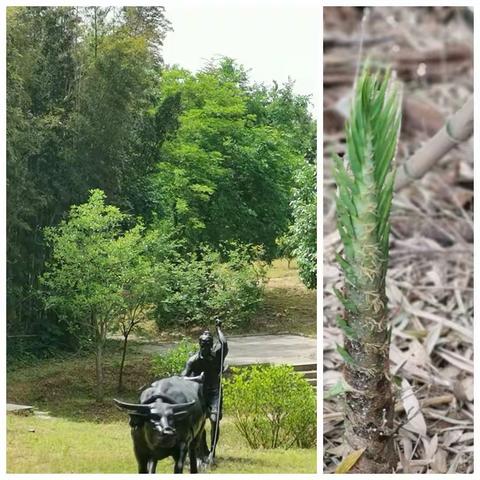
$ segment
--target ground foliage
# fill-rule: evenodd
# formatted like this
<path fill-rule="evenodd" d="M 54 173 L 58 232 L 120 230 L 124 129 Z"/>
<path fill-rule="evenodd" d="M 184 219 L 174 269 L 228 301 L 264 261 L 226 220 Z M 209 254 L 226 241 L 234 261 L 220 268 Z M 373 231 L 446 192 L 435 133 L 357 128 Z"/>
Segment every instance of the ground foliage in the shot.
<path fill-rule="evenodd" d="M 392 206 L 389 267 L 386 280 L 389 313 L 393 328 L 390 354 L 391 374 L 396 386 L 396 441 L 400 458 L 396 471 L 406 473 L 450 473 L 473 472 L 473 347 L 472 343 L 473 301 L 473 197 L 472 144 L 471 140 L 452 151 L 421 180 L 395 194 Z M 439 8 L 373 8 L 365 22 L 364 55 L 383 65 L 392 64 L 403 87 L 403 122 L 396 165 L 401 165 L 413 152 L 442 126 L 446 118 L 463 105 L 472 90 L 472 33 L 470 29 L 468 9 Z M 341 343 L 342 333 L 334 321 L 341 307 L 332 289 L 340 287 L 341 275 L 334 261 L 340 238 L 335 230 L 334 187 L 330 150 L 342 154 L 345 148 L 343 125 L 357 64 L 363 8 L 327 8 L 325 12 L 324 133 L 324 387 L 328 393 L 324 406 L 324 471 L 332 471 L 349 452 L 343 440 L 343 419 L 340 411 L 344 387 L 340 372 L 341 357 L 336 351 L 336 344 Z"/>
<path fill-rule="evenodd" d="M 183 338 L 177 345 L 165 352 L 153 356 L 152 361 L 152 373 L 155 378 L 163 378 L 175 375 L 180 375 L 185 367 L 187 361 L 198 349 L 197 344 L 187 338 Z"/>

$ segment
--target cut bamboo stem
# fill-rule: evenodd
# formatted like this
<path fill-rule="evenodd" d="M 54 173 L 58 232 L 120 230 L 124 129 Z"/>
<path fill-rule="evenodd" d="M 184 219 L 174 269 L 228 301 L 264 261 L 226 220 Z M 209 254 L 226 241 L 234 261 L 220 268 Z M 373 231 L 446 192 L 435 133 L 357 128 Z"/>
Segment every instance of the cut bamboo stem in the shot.
<path fill-rule="evenodd" d="M 397 191 L 408 185 L 413 181 L 421 178 L 447 153 L 458 144 L 468 140 L 473 133 L 473 96 L 471 96 L 459 111 L 457 111 L 435 135 L 431 138 L 405 163 L 398 169 L 395 184 L 395 190 Z"/>

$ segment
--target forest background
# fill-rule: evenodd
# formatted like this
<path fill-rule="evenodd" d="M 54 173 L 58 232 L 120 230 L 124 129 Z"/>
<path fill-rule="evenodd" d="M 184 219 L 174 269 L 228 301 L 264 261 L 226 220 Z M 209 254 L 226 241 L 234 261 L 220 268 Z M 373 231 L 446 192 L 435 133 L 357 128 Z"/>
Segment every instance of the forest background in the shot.
<path fill-rule="evenodd" d="M 160 52 L 171 26 L 162 7 L 8 7 L 7 12 L 7 334 L 9 359 L 55 355 L 59 351 L 95 348 L 100 357 L 109 331 L 128 332 L 147 314 L 160 326 L 189 327 L 204 323 L 206 318 L 222 317 L 230 328 L 246 328 L 262 297 L 262 265 L 281 255 L 296 255 L 303 281 L 311 288 L 315 286 L 315 124 L 309 112 L 309 97 L 294 94 L 292 82 L 271 86 L 250 82 L 247 69 L 230 58 L 212 58 L 197 74 L 176 66 L 165 66 Z"/>

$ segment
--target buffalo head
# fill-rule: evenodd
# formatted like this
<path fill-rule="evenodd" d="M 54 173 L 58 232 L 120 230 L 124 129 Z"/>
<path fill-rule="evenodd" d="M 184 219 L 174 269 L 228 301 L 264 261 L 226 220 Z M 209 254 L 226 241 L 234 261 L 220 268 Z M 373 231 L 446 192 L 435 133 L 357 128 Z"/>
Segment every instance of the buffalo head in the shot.
<path fill-rule="evenodd" d="M 131 418 L 130 426 L 135 427 L 146 425 L 147 440 L 153 448 L 160 446 L 166 448 L 173 446 L 176 441 L 176 421 L 180 420 L 189 414 L 189 409 L 194 405 L 195 401 L 184 403 L 166 403 L 171 399 L 162 394 L 152 398 L 150 403 L 144 404 L 133 404 L 114 399 L 115 404 L 122 409 L 127 410 Z"/>

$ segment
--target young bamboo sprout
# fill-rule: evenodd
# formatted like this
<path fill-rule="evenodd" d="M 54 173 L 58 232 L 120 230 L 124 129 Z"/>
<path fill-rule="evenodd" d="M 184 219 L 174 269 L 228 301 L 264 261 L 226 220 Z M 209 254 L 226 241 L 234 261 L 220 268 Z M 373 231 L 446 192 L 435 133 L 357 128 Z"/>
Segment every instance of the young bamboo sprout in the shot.
<path fill-rule="evenodd" d="M 366 449 L 354 467 L 357 472 L 369 473 L 392 472 L 397 462 L 392 436 L 394 407 L 389 372 L 389 349 L 391 329 L 388 324 L 385 282 L 388 261 L 390 224 L 389 219 L 394 181 L 393 159 L 395 154 L 401 117 L 397 92 L 391 90 L 388 71 L 373 75 L 366 67 L 357 82 L 349 120 L 346 126 L 347 150 L 344 160 L 335 156 L 335 178 L 337 186 L 337 223 L 343 246 L 343 255 L 336 255 L 345 279 L 344 290 L 335 292 L 344 306 L 344 316 L 338 318 L 338 323 L 344 334 L 344 348 L 337 347 L 345 362 L 344 376 L 347 387 L 345 398 L 346 439 L 352 450 Z"/>

